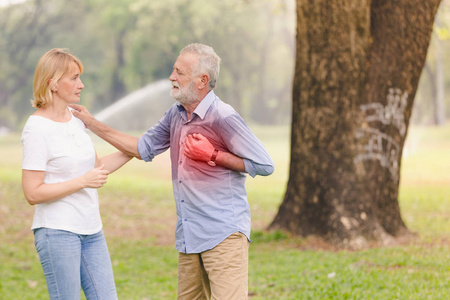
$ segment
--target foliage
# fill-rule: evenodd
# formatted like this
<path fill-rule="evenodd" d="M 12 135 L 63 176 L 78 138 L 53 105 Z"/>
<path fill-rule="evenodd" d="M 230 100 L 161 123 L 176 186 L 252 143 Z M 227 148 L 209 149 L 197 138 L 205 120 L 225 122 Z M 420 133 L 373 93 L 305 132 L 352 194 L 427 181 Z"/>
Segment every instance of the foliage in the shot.
<path fill-rule="evenodd" d="M 32 109 L 28 102 L 32 97 L 32 79 L 35 66 L 40 56 L 53 47 L 68 48 L 83 61 L 86 68 L 82 78 L 86 87 L 82 94 L 82 102 L 95 112 L 112 103 L 121 97 L 158 79 L 167 79 L 181 48 L 194 41 L 212 45 L 222 59 L 222 70 L 217 89 L 223 100 L 233 105 L 243 115 L 261 123 L 286 123 L 290 105 L 290 85 L 293 65 L 294 15 L 293 2 L 285 0 L 244 1 L 172 0 L 163 1 L 143 0 L 91 0 L 72 2 L 56 0 L 41 1 L 30 0 L 17 4 L 0 8 L 0 63 L 2 70 L 0 77 L 0 125 L 18 129 Z"/>
<path fill-rule="evenodd" d="M 445 115 L 449 117 L 450 111 L 450 93 L 448 92 L 450 85 L 450 77 L 448 72 L 447 72 L 450 59 L 449 51 L 448 50 L 450 46 L 450 1 L 446 0 L 443 0 L 437 14 L 433 33 L 427 57 L 426 65 L 421 77 L 414 105 L 412 122 L 416 124 L 431 124 L 434 122 L 433 117 L 435 106 L 433 103 L 435 95 L 433 95 L 433 85 L 440 84 L 436 81 L 437 65 L 442 65 L 443 69 L 443 84 L 447 92 L 444 93 L 445 101 Z M 439 60 L 438 55 L 439 47 L 441 48 L 442 60 Z"/>
<path fill-rule="evenodd" d="M 443 128 L 411 127 L 403 160 L 399 201 L 407 227 L 417 234 L 416 239 L 395 245 L 355 252 L 334 250 L 332 245 L 327 245 L 313 238 L 302 239 L 279 232 L 267 232 L 265 228 L 273 217 L 282 198 L 288 174 L 289 131 L 287 127 L 259 127 L 251 128 L 266 146 L 276 165 L 275 173 L 268 177 L 249 178 L 246 184 L 252 212 L 253 242 L 250 249 L 249 288 L 251 299 L 446 299 L 450 296 L 449 280 L 450 240 L 449 174 L 450 162 L 447 158 L 450 150 L 450 125 Z M 176 294 L 177 253 L 174 247 L 173 231 L 176 216 L 172 192 L 168 152 L 149 163 L 134 160 L 109 177 L 108 184 L 100 190 L 101 209 L 105 232 L 111 255 L 120 299 L 174 299 Z M 0 299 L 48 299 L 44 278 L 29 229 L 34 209 L 27 204 L 22 193 L 20 181 L 20 168 L 21 156 L 19 135 L 0 136 L 0 234 L 2 238 L 0 245 Z M 95 137 L 94 142 L 100 156 L 115 150 Z"/>
<path fill-rule="evenodd" d="M 28 0 L 14 5 L 0 7 L 0 63 L 2 70 L 0 77 L 0 125 L 19 130 L 25 119 L 32 111 L 29 101 L 32 97 L 32 79 L 36 62 L 43 53 L 54 47 L 68 48 L 83 61 L 86 67 L 82 78 L 86 86 L 82 95 L 82 102 L 94 111 L 100 110 L 123 96 L 156 80 L 168 78 L 175 60 L 181 48 L 190 42 L 200 42 L 212 45 L 222 58 L 222 69 L 217 91 L 223 100 L 230 103 L 247 119 L 262 124 L 287 124 L 290 119 L 293 60 L 295 53 L 295 0 L 241 0 L 219 1 L 197 0 L 193 1 L 183 0 L 154 1 L 150 0 L 86 0 L 68 4 L 68 0 Z M 443 0 L 438 16 L 441 23 L 436 28 L 428 58 L 428 65 L 435 66 L 435 40 L 438 34 L 443 40 L 443 63 L 447 65 L 450 41 L 447 37 L 450 17 L 449 2 Z M 432 100 L 430 96 L 430 80 L 424 71 L 416 101 L 413 118 L 415 123 L 429 123 L 432 118 Z M 450 115 L 450 93 L 446 93 L 446 111 Z M 445 73 L 445 86 L 450 86 L 450 77 Z"/>

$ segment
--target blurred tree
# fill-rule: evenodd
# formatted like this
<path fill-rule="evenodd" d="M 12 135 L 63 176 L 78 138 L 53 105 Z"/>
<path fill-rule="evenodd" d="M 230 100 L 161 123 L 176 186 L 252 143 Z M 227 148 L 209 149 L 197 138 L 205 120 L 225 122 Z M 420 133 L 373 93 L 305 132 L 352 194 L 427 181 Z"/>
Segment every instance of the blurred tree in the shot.
<path fill-rule="evenodd" d="M 425 60 L 433 26 L 433 22 L 440 0 L 371 0 L 325 0 L 315 1 L 297 0 L 297 53 L 294 79 L 291 142 L 291 158 L 289 179 L 285 197 L 270 228 L 281 228 L 300 235 L 318 235 L 338 245 L 353 248 L 367 247 L 372 240 L 384 244 L 409 233 L 401 217 L 398 202 L 398 191 L 402 150 L 407 132 L 417 86 Z"/>
<path fill-rule="evenodd" d="M 436 54 L 437 58 L 436 69 L 436 82 L 435 86 L 436 90 L 436 96 L 433 101 L 434 111 L 434 124 L 440 126 L 445 125 L 445 118 L 446 120 L 445 111 L 445 89 L 443 72 L 443 63 L 442 42 L 445 38 L 438 34 L 437 41 Z M 439 29 L 439 21 L 440 20 L 436 19 L 438 27 Z"/>
<path fill-rule="evenodd" d="M 446 66 L 449 62 L 450 57 L 448 49 L 450 45 L 450 0 L 442 0 L 437 14 L 435 20 L 434 28 L 428 53 L 427 58 L 422 76 L 420 80 L 416 98 L 414 104 L 412 120 L 415 124 L 426 124 L 443 125 L 450 112 L 450 95 L 444 91 L 450 88 L 450 76 L 446 71 Z"/>
<path fill-rule="evenodd" d="M 437 15 L 435 22 L 435 29 L 434 33 L 435 41 L 435 68 L 433 69 L 427 59 L 425 66 L 426 73 L 429 77 L 433 112 L 433 124 L 439 126 L 444 126 L 446 117 L 445 110 L 445 87 L 444 76 L 443 45 L 443 41 L 449 38 L 447 36 L 447 31 L 445 27 L 442 27 L 439 21 L 439 15 Z"/>
<path fill-rule="evenodd" d="M 89 0 L 72 2 L 57 0 L 29 0 L 18 4 L 0 8 L 0 62 L 2 69 L 0 76 L 0 123 L 18 128 L 26 116 L 32 112 L 29 100 L 32 96 L 32 81 L 35 65 L 40 56 L 48 50 L 55 47 L 68 48 L 84 62 L 85 68 L 82 78 L 85 85 L 82 96 L 82 102 L 95 112 L 111 104 L 124 95 L 143 87 L 159 79 L 167 79 L 180 50 L 189 43 L 198 42 L 213 45 L 223 61 L 217 92 L 224 100 L 235 106 L 242 115 L 254 122 L 270 124 L 289 122 L 287 116 L 291 108 L 289 99 L 294 57 L 293 44 L 295 21 L 291 0 L 238 0 L 220 1 L 198 0 L 168 0 L 164 1 L 142 0 Z"/>
<path fill-rule="evenodd" d="M 270 1 L 265 4 L 264 22 L 268 24 L 265 35 L 261 39 L 262 43 L 259 57 L 258 70 L 257 89 L 252 98 L 251 118 L 261 124 L 274 124 L 281 123 L 280 117 L 287 121 L 286 115 L 280 116 L 276 113 L 277 109 L 282 107 L 286 108 L 277 110 L 286 112 L 288 107 L 290 108 L 289 96 L 292 91 L 292 80 L 286 80 L 286 76 L 280 76 L 280 73 L 284 73 L 289 74 L 289 79 L 291 79 L 293 70 L 292 66 L 295 58 L 295 37 L 291 28 L 295 26 L 295 16 L 291 13 L 295 8 L 295 3 L 292 1 L 284 1 L 276 2 Z M 277 61 L 272 59 L 277 57 Z"/>
<path fill-rule="evenodd" d="M 10 6 L 2 10 L 0 21 L 0 31 L 1 35 L 0 44 L 2 51 L 0 51 L 0 62 L 2 71 L 0 74 L 0 125 L 12 126 L 17 120 L 17 115 L 11 114 L 11 111 L 19 110 L 19 115 L 22 109 L 15 101 L 9 101 L 13 96 L 24 97 L 31 100 L 31 88 L 24 90 L 20 88 L 29 85 L 30 81 L 29 72 L 33 71 L 28 64 L 29 58 L 34 47 L 39 43 L 40 35 L 46 36 L 48 31 L 45 22 L 42 22 L 42 13 L 44 4 L 39 0 L 27 3 L 24 10 L 19 10 L 17 6 Z"/>
<path fill-rule="evenodd" d="M 440 36 L 437 36 L 436 47 L 436 77 L 433 76 L 432 84 L 433 96 L 433 115 L 434 125 L 441 126 L 445 125 L 445 118 L 446 120 L 445 111 L 445 88 L 444 83 L 443 68 L 442 39 Z"/>
<path fill-rule="evenodd" d="M 53 47 L 65 47 L 63 41 L 68 30 L 72 31 L 74 35 L 78 36 L 73 24 L 83 19 L 84 5 L 77 5 L 70 8 L 59 1 L 30 0 L 22 3 L 5 7 L 0 10 L 0 56 L 0 63 L 2 71 L 0 75 L 0 123 L 13 128 L 19 124 L 25 116 L 32 111 L 31 105 L 34 69 L 40 56 Z M 55 45 L 56 40 L 60 41 Z"/>
<path fill-rule="evenodd" d="M 131 91 L 126 82 L 127 53 L 129 48 L 129 35 L 135 31 L 136 15 L 131 9 L 133 1 L 129 0 L 91 0 L 89 7 L 91 11 L 89 15 L 90 23 L 94 25 L 92 29 L 97 30 L 96 35 L 102 44 L 103 52 L 107 56 L 102 67 L 108 72 L 103 73 L 103 78 L 107 83 L 108 88 L 103 93 L 102 97 L 95 102 L 93 107 L 98 108 L 103 107 L 124 96 Z"/>

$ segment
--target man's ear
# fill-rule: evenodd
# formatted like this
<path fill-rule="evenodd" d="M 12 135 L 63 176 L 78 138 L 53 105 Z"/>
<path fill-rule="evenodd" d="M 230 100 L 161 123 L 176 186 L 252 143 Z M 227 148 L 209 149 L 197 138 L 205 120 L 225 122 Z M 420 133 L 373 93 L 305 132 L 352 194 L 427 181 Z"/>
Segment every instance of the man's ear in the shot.
<path fill-rule="evenodd" d="M 200 80 L 199 89 L 204 89 L 202 88 L 208 87 L 209 80 L 209 76 L 205 74 L 204 74 L 200 76 Z"/>

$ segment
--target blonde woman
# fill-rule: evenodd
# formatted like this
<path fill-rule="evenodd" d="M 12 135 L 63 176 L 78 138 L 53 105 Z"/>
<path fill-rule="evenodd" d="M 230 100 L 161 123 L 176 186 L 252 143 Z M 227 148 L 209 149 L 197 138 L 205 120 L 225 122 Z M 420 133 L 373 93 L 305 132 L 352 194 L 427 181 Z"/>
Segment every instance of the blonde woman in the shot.
<path fill-rule="evenodd" d="M 23 156 L 22 171 L 22 180 L 24 195 L 28 202 L 36 207 L 32 227 L 35 238 L 35 244 L 44 272 L 50 299 L 80 299 L 80 288 L 82 288 L 87 299 L 117 299 L 117 295 L 109 253 L 102 229 L 97 190 L 105 184 L 110 174 L 132 159 L 120 151 L 99 159 L 82 121 L 73 116 L 68 105 L 80 102 L 80 93 L 84 87 L 80 77 L 83 71 L 83 66 L 80 60 L 64 49 L 52 49 L 42 56 L 37 64 L 34 76 L 34 99 L 31 104 L 37 109 L 28 119 L 22 133 Z"/>

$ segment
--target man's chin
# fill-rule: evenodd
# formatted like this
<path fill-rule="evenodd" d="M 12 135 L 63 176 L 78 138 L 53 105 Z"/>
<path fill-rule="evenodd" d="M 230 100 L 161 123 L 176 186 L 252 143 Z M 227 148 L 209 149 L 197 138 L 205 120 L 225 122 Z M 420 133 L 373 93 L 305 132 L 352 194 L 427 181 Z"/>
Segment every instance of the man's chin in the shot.
<path fill-rule="evenodd" d="M 176 100 L 178 100 L 178 97 L 179 99 L 181 95 L 180 94 L 178 90 L 176 90 L 172 89 L 170 92 L 170 96 Z"/>
<path fill-rule="evenodd" d="M 170 96 L 174 99 L 182 104 L 187 104 L 185 103 L 190 102 L 180 93 L 170 93 Z"/>

